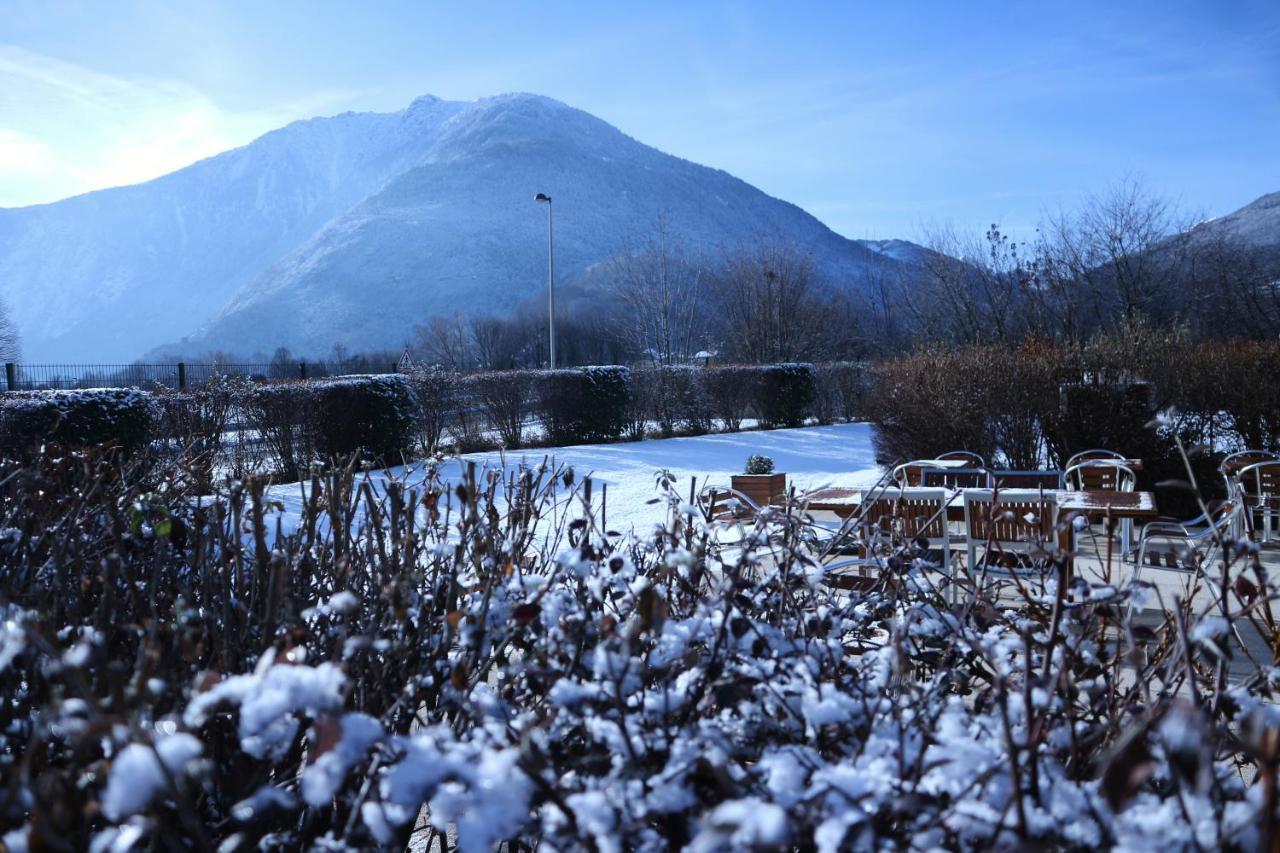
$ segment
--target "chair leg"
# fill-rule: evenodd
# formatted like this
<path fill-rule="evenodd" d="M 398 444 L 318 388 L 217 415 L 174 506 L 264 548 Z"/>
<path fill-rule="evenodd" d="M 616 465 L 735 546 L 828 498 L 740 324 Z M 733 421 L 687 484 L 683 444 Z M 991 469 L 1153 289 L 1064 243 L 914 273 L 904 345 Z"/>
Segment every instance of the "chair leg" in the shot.
<path fill-rule="evenodd" d="M 1132 523 L 1130 519 L 1123 519 L 1121 525 L 1122 562 L 1128 559 L 1131 547 Z"/>
<path fill-rule="evenodd" d="M 1146 542 L 1142 542 L 1139 547 L 1133 574 L 1130 581 L 1131 595 L 1128 604 L 1128 615 L 1131 620 L 1135 611 L 1135 605 L 1132 596 L 1132 592 L 1136 587 L 1140 574 L 1145 562 L 1146 548 Z"/>

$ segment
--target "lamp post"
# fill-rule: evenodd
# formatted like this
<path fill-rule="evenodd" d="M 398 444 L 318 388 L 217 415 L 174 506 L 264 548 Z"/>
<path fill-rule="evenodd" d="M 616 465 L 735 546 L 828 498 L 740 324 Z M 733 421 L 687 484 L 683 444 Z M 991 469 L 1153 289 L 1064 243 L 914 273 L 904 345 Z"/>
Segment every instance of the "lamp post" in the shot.
<path fill-rule="evenodd" d="M 547 233 L 548 255 L 548 286 L 549 290 L 548 303 L 549 335 L 549 368 L 554 369 L 556 365 L 555 348 L 555 306 L 554 267 L 552 219 L 552 200 L 550 196 L 544 193 L 537 193 L 534 201 L 547 204 Z"/>

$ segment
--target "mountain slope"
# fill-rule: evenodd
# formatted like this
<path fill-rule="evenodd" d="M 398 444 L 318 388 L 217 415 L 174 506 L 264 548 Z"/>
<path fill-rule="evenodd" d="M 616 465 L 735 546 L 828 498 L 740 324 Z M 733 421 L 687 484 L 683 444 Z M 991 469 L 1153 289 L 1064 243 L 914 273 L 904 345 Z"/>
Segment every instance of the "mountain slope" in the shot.
<path fill-rule="evenodd" d="M 1247 248 L 1274 250 L 1280 254 L 1280 192 L 1274 192 L 1262 196 L 1251 203 L 1230 214 L 1203 222 L 1192 228 L 1188 234 L 1193 243 L 1224 239 Z"/>
<path fill-rule="evenodd" d="M 545 287 L 545 209 L 531 201 L 539 190 L 554 196 L 557 280 L 568 282 L 650 232 L 661 215 L 670 231 L 704 252 L 761 239 L 789 240 L 811 253 L 817 273 L 837 286 L 855 286 L 867 274 L 910 267 L 913 246 L 896 242 L 871 245 L 842 238 L 793 205 L 774 199 L 724 172 L 693 164 L 643 145 L 589 114 L 537 95 L 506 95 L 463 104 L 422 97 L 401 113 L 350 114 L 295 123 L 245 146 L 144 184 L 98 192 L 48 205 L 0 211 L 0 288 L 23 335 L 27 360 L 107 362 L 132 358 L 160 346 L 185 353 L 216 346 L 246 353 L 287 345 L 302 353 L 321 353 L 338 341 L 352 348 L 395 346 L 407 339 L 414 324 L 435 313 L 503 311 Z"/>

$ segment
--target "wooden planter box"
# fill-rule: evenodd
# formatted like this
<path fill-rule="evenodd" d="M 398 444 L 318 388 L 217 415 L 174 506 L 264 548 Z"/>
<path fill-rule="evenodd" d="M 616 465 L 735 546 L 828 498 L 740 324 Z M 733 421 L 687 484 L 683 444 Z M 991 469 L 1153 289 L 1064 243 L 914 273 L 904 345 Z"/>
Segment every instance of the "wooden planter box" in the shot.
<path fill-rule="evenodd" d="M 762 507 L 771 503 L 779 502 L 786 495 L 786 473 L 773 473 L 764 475 L 738 474 L 731 477 L 731 487 Z"/>

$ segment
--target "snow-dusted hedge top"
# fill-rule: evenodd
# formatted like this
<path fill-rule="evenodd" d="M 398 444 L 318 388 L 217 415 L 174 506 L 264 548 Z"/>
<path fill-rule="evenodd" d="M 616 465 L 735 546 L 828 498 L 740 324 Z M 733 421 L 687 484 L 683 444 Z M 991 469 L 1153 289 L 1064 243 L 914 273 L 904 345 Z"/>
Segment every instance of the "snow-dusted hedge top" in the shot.
<path fill-rule="evenodd" d="M 7 449 L 18 450 L 49 442 L 78 447 L 110 444 L 132 449 L 142 446 L 148 441 L 162 413 L 152 394 L 128 387 L 95 389 L 30 391 L 6 393 L 0 400 L 0 438 Z"/>
<path fill-rule="evenodd" d="M 327 458 L 357 453 L 377 461 L 396 463 L 412 447 L 419 410 L 408 378 L 398 373 L 350 376 L 258 386 L 249 391 L 245 404 L 252 423 L 260 432 L 287 475 L 296 476 L 314 458 Z"/>
<path fill-rule="evenodd" d="M 590 366 L 577 368 L 537 371 L 538 403 L 544 426 L 553 444 L 569 444 L 613 440 L 621 435 L 632 390 L 632 378 L 630 369 L 620 366 Z"/>

